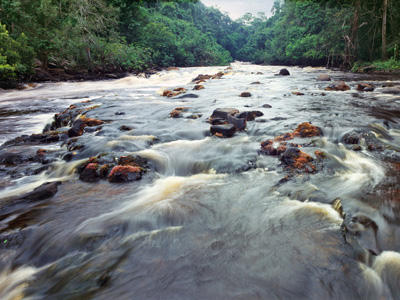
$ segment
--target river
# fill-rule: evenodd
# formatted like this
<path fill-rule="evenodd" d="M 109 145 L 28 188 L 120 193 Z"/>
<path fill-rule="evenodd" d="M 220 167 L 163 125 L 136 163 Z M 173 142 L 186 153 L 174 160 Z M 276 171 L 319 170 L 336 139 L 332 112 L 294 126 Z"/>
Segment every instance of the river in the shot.
<path fill-rule="evenodd" d="M 0 92 L 0 143 L 42 131 L 55 115 L 71 106 L 91 107 L 86 116 L 104 121 L 101 127 L 88 131 L 74 140 L 76 147 L 68 150 L 68 140 L 62 143 L 3 145 L 0 154 L 11 153 L 28 156 L 43 148 L 50 161 L 25 161 L 0 165 L 0 253 L 0 298 L 5 300 L 24 299 L 180 299 L 400 299 L 400 188 L 400 96 L 384 92 L 384 86 L 400 85 L 400 77 L 359 75 L 320 68 L 288 68 L 291 76 L 275 76 L 282 67 L 234 63 L 231 67 L 184 68 L 157 73 L 149 77 L 128 77 L 116 80 L 90 82 L 42 83 L 25 89 Z M 315 172 L 292 172 L 284 167 L 279 157 L 260 154 L 262 142 L 292 130 L 305 121 L 321 128 L 323 136 L 293 139 L 316 161 L 315 150 L 325 154 Z M 114 156 L 139 155 L 147 160 L 148 169 L 140 180 L 124 183 L 113 183 L 106 180 L 83 182 L 75 171 L 84 161 L 101 153 Z M 247 122 L 247 130 L 236 132 L 232 139 L 210 136 L 210 124 L 206 122 L 216 108 L 235 108 L 241 111 L 259 111 L 264 115 Z M 48 182 L 62 181 L 55 196 L 39 201 L 21 201 L 21 196 Z M 350 91 L 324 91 L 330 83 L 316 80 L 321 73 L 346 82 L 351 87 Z M 201 74 L 213 74 L 226 72 L 221 78 L 205 80 L 202 90 L 193 90 L 192 79 Z M 161 96 L 164 90 L 185 87 L 187 93 L 170 98 Z M 374 92 L 357 92 L 356 87 L 361 81 L 375 85 Z M 358 144 L 344 142 L 346 135 L 355 132 L 363 136 Z M 170 112 L 178 107 L 185 107 L 181 118 L 170 118 Z M 252 97 L 238 97 L 243 92 L 250 92 Z M 179 98 L 189 93 L 197 96 Z"/>

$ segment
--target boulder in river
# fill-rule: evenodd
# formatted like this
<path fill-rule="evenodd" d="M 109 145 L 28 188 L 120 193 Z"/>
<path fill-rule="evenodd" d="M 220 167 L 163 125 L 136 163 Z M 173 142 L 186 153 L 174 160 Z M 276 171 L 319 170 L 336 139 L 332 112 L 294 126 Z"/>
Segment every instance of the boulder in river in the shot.
<path fill-rule="evenodd" d="M 198 84 L 194 86 L 193 90 L 199 90 L 204 89 L 204 86 L 199 84 Z"/>
<path fill-rule="evenodd" d="M 320 74 L 317 78 L 318 81 L 331 81 L 331 79 L 330 75 L 326 74 Z"/>
<path fill-rule="evenodd" d="M 214 110 L 212 115 L 211 115 L 210 119 L 218 118 L 227 119 L 228 114 L 229 115 L 233 116 L 239 113 L 239 110 L 238 110 L 234 108 L 218 108 Z"/>
<path fill-rule="evenodd" d="M 227 118 L 228 125 L 229 124 L 231 124 L 235 126 L 236 130 L 240 130 L 239 131 L 247 129 L 246 128 L 246 119 L 242 118 L 238 118 L 235 116 L 228 115 Z"/>
<path fill-rule="evenodd" d="M 73 124 L 71 128 L 68 131 L 68 135 L 70 138 L 73 137 L 81 136 L 83 133 L 85 126 L 86 126 L 82 119 L 77 119 Z"/>
<path fill-rule="evenodd" d="M 357 91 L 371 92 L 374 91 L 374 86 L 370 84 L 364 83 L 359 83 L 357 86 Z"/>
<path fill-rule="evenodd" d="M 124 165 L 122 166 L 120 165 L 113 168 L 108 176 L 108 180 L 111 182 L 124 182 L 133 181 L 141 179 L 143 170 L 142 169 L 142 168 L 136 166 Z"/>
<path fill-rule="evenodd" d="M 301 96 L 306 95 L 304 93 L 300 92 L 292 92 L 293 95 Z"/>
<path fill-rule="evenodd" d="M 296 136 L 298 136 L 304 138 L 311 137 L 322 136 L 322 130 L 318 127 L 306 122 L 299 124 L 297 128 L 293 131 L 293 135 Z"/>
<path fill-rule="evenodd" d="M 289 169 L 291 170 L 304 171 L 308 173 L 314 173 L 316 169 L 314 165 L 310 162 L 314 160 L 313 159 L 312 157 L 298 148 L 294 147 L 290 147 L 281 155 L 280 159 L 284 166 Z"/>
<path fill-rule="evenodd" d="M 286 69 L 281 69 L 278 75 L 283 76 L 290 76 L 290 72 Z"/>
<path fill-rule="evenodd" d="M 99 172 L 100 168 L 98 164 L 99 163 L 91 163 L 86 166 L 86 167 L 81 173 L 79 179 L 86 182 L 94 182 L 99 180 L 100 179 Z"/>
<path fill-rule="evenodd" d="M 242 92 L 240 95 L 240 97 L 250 97 L 253 95 L 249 92 Z"/>
<path fill-rule="evenodd" d="M 285 143 L 277 143 L 272 140 L 267 140 L 261 143 L 261 153 L 266 155 L 275 156 L 279 156 L 285 152 L 287 148 Z"/>
<path fill-rule="evenodd" d="M 254 121 L 256 117 L 260 117 L 264 115 L 261 111 L 244 111 L 246 112 L 242 112 L 235 115 L 235 117 L 241 119 L 245 119 L 247 121 Z"/>
<path fill-rule="evenodd" d="M 175 118 L 179 118 L 181 117 L 181 113 L 186 111 L 189 109 L 186 107 L 180 107 L 176 108 L 172 111 L 170 113 L 170 117 Z"/>
<path fill-rule="evenodd" d="M 236 131 L 236 127 L 232 124 L 226 124 L 224 125 L 215 125 L 211 126 L 210 130 L 211 134 L 222 138 L 228 138 L 233 137 Z"/>
<path fill-rule="evenodd" d="M 331 91 L 345 91 L 350 90 L 350 87 L 346 84 L 343 82 L 335 82 L 331 84 L 324 90 Z"/>

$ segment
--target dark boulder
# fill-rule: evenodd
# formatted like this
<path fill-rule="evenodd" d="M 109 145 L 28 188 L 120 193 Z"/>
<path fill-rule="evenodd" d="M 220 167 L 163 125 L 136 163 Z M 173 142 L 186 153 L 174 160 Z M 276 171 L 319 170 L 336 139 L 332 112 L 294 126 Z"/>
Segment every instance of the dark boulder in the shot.
<path fill-rule="evenodd" d="M 289 76 L 290 74 L 290 72 L 286 69 L 281 69 L 279 73 L 279 75 L 284 76 Z"/>
<path fill-rule="evenodd" d="M 227 124 L 225 125 L 215 125 L 211 126 L 210 130 L 211 134 L 222 138 L 228 138 L 233 137 L 236 131 L 236 127 L 232 124 Z"/>
<path fill-rule="evenodd" d="M 242 92 L 240 95 L 240 97 L 250 97 L 253 95 L 249 92 Z"/>
<path fill-rule="evenodd" d="M 124 125 L 123 125 L 119 127 L 119 130 L 122 131 L 129 131 L 133 129 L 132 127 Z"/>
<path fill-rule="evenodd" d="M 96 163 L 91 163 L 86 166 L 86 167 L 81 173 L 79 179 L 85 182 L 94 182 L 99 180 L 100 179 L 99 170 L 100 168 L 98 164 Z"/>
<path fill-rule="evenodd" d="M 233 116 L 229 115 L 227 117 L 227 122 L 230 124 L 234 125 L 236 129 L 237 130 L 241 131 L 246 129 L 246 119 L 241 118 L 237 118 Z"/>
<path fill-rule="evenodd" d="M 233 116 L 239 113 L 239 110 L 238 110 L 234 108 L 218 108 L 214 110 L 212 116 L 211 114 L 211 119 L 218 118 L 227 119 L 228 114 L 229 115 Z"/>
<path fill-rule="evenodd" d="M 199 98 L 199 96 L 195 94 L 189 93 L 190 94 L 185 94 L 178 97 L 176 97 L 176 99 L 180 99 L 191 98 Z"/>
<path fill-rule="evenodd" d="M 271 108 L 273 107 L 269 104 L 265 104 L 261 107 L 266 108 Z"/>
<path fill-rule="evenodd" d="M 81 119 L 77 119 L 73 124 L 71 128 L 68 131 L 68 135 L 70 138 L 73 137 L 81 136 L 83 133 L 84 129 L 86 125 L 84 123 Z"/>
<path fill-rule="evenodd" d="M 244 111 L 246 112 L 242 112 L 234 116 L 237 118 L 244 119 L 247 121 L 254 121 L 256 117 L 260 117 L 264 115 L 261 111 Z"/>

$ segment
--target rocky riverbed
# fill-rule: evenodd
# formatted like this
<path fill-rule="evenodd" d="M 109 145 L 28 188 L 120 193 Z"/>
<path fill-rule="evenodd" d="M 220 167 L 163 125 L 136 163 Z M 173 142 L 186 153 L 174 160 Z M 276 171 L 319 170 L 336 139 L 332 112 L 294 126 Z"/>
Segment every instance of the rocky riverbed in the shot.
<path fill-rule="evenodd" d="M 37 84 L 20 91 L 0 92 L 0 199 L 0 299 L 392 299 L 399 299 L 400 257 L 400 176 L 400 77 L 377 75 L 357 75 L 318 68 L 298 68 L 260 66 L 237 63 L 229 67 L 180 69 L 160 72 L 148 78 L 128 77 L 121 79 L 93 82 Z"/>

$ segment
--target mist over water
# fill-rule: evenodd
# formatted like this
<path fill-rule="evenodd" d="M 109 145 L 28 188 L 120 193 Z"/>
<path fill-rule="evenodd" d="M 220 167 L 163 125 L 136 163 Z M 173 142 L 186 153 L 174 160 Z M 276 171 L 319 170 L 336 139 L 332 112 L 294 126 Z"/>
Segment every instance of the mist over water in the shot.
<path fill-rule="evenodd" d="M 76 143 L 86 146 L 69 161 L 60 158 L 67 152 L 67 145 L 56 143 L 37 146 L 20 146 L 11 151 L 35 151 L 44 148 L 60 154 L 47 170 L 30 176 L 21 176 L 18 165 L 11 173 L 1 166 L 0 198 L 4 205 L 0 209 L 0 299 L 301 299 L 399 299 L 400 262 L 398 178 L 400 139 L 398 106 L 400 100 L 396 95 L 381 94 L 382 85 L 400 83 L 396 78 L 361 76 L 318 68 L 288 68 L 292 76 L 274 76 L 282 67 L 235 63 L 221 79 L 207 80 L 204 90 L 194 91 L 191 80 L 199 74 L 215 74 L 226 67 L 188 68 L 155 74 L 149 78 L 128 77 L 109 81 L 43 84 L 21 91 L 9 91 L 0 93 L 0 142 L 22 135 L 41 132 L 54 115 L 73 105 L 90 99 L 90 106 L 99 106 L 87 113 L 88 117 L 105 121 L 100 131 L 86 132 Z M 296 138 L 293 142 L 303 145 L 301 149 L 311 155 L 317 150 L 327 153 L 323 167 L 315 174 L 301 173 L 282 181 L 288 174 L 276 157 L 259 155 L 261 142 L 291 131 L 305 121 L 322 128 L 323 137 L 302 139 Z M 92 184 L 80 181 L 76 170 L 86 159 L 101 153 L 117 155 L 139 155 L 147 159 L 150 169 L 141 180 L 123 184 L 100 181 Z M 260 110 L 263 116 L 247 123 L 247 130 L 236 133 L 233 138 L 223 139 L 210 135 L 208 120 L 215 108 L 236 108 L 241 111 Z M 9 206 L 7 201 L 50 181 L 63 181 L 55 196 L 46 200 Z M 363 130 L 377 138 L 385 147 L 385 151 L 370 151 L 362 142 L 359 151 L 354 151 L 342 143 L 344 135 L 355 130 Z M 344 80 L 352 89 L 345 92 L 324 91 L 328 83 L 315 80 L 319 74 L 328 74 L 335 80 Z M 199 98 L 161 97 L 162 90 L 183 87 Z M 362 81 L 374 84 L 377 90 L 370 93 L 356 92 L 355 87 Z M 177 107 L 188 107 L 182 118 L 170 118 L 169 113 Z M 250 98 L 238 97 L 243 92 L 251 92 Z M 122 125 L 131 127 L 126 131 L 118 130 Z M 198 119 L 186 118 L 194 114 L 201 115 Z M 339 198 L 343 213 L 336 205 Z M 303 97 L 291 92 L 303 92 Z"/>

